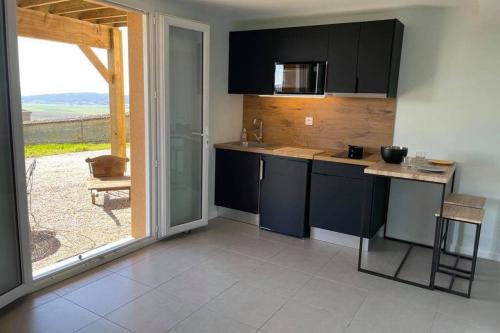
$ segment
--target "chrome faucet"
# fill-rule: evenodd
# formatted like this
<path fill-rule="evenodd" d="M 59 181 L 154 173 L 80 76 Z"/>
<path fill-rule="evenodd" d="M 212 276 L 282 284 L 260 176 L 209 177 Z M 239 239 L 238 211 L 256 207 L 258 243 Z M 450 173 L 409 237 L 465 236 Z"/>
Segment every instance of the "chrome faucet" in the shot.
<path fill-rule="evenodd" d="M 263 121 L 260 119 L 255 118 L 253 121 L 254 128 L 258 129 L 259 130 L 259 134 L 258 136 L 255 132 L 254 135 L 258 143 L 262 144 L 263 142 Z"/>

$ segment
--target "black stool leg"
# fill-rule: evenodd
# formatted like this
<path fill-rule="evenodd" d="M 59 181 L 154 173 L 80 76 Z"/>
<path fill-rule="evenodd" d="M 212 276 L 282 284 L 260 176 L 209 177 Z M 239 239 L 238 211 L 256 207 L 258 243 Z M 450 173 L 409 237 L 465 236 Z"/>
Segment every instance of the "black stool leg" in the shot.
<path fill-rule="evenodd" d="M 441 237 L 441 223 L 442 219 L 440 217 L 436 217 L 435 238 L 433 253 L 433 258 L 431 270 L 430 284 L 430 288 L 434 290 L 435 281 L 435 277 L 438 267 L 438 253 L 440 253 Z"/>
<path fill-rule="evenodd" d="M 475 272 L 477 259 L 477 255 L 479 243 L 481 229 L 481 225 L 477 223 L 476 227 L 476 231 L 474 247 L 471 268 L 470 282 L 469 283 L 468 296 L 470 299 L 472 283 L 475 277 Z"/>
<path fill-rule="evenodd" d="M 449 227 L 450 220 L 448 219 L 446 219 L 446 224 L 444 236 L 444 245 L 443 247 L 445 254 L 447 250 L 447 243 Z"/>

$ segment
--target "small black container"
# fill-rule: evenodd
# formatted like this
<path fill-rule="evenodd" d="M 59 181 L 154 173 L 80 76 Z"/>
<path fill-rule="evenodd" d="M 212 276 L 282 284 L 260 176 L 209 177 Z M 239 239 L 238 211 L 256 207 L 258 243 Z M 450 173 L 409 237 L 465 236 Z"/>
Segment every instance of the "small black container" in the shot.
<path fill-rule="evenodd" d="M 353 159 L 362 159 L 363 157 L 363 147 L 361 146 L 349 145 L 348 148 L 348 158 Z"/>
<path fill-rule="evenodd" d="M 408 148 L 399 146 L 382 146 L 380 152 L 381 150 L 381 155 L 384 161 L 388 163 L 395 164 L 400 164 L 408 154 Z"/>

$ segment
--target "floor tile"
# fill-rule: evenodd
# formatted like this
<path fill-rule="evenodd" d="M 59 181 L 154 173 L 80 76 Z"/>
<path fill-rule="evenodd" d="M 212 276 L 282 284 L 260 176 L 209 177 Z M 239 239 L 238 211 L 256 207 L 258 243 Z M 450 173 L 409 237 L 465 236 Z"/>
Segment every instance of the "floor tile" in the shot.
<path fill-rule="evenodd" d="M 437 313 L 435 318 L 433 322 L 431 333 L 451 333 L 449 332 L 458 333 L 494 333 L 498 332 L 498 328 L 490 328 L 483 326 L 479 323 L 476 323 L 466 319 L 458 317 Z"/>
<path fill-rule="evenodd" d="M 206 305 L 209 309 L 238 321 L 257 328 L 261 326 L 285 303 L 287 299 L 275 294 L 257 289 L 252 286 L 241 283 L 238 283 L 230 288 Z"/>
<path fill-rule="evenodd" d="M 278 293 L 286 297 L 291 297 L 311 279 L 313 276 L 308 274 L 271 263 L 266 263 L 248 274 L 242 281 L 262 290 L 268 290 L 275 293 Z"/>
<path fill-rule="evenodd" d="M 450 315 L 474 322 L 483 326 L 492 328 L 496 328 L 500 327 L 500 303 L 494 301 L 475 299 L 468 299 L 463 297 L 442 293 L 441 292 L 438 310 L 439 313 Z"/>
<path fill-rule="evenodd" d="M 196 311 L 198 307 L 192 304 L 187 303 L 172 295 L 167 294 L 157 290 L 153 290 L 118 309 L 106 316 L 106 318 L 134 332 L 142 333 L 151 332 L 165 332 L 170 329 Z"/>
<path fill-rule="evenodd" d="M 150 288 L 144 285 L 115 274 L 105 277 L 64 296 L 67 299 L 89 310 L 102 316 L 107 314 L 115 310 L 125 304 L 146 293 Z"/>
<path fill-rule="evenodd" d="M 230 274 L 234 276 L 235 278 L 240 279 L 244 278 L 248 273 L 254 270 L 265 263 L 264 261 L 254 258 L 243 255 L 233 252 L 224 250 L 220 252 L 201 265 L 204 266 L 212 267 L 216 269 Z"/>
<path fill-rule="evenodd" d="M 365 291 L 336 282 L 320 278 L 313 278 L 294 296 L 294 300 L 308 304 L 314 307 L 324 309 L 337 314 L 341 314 L 352 318 L 361 306 L 368 293 Z"/>
<path fill-rule="evenodd" d="M 350 317 L 331 312 L 295 302 L 289 302 L 282 307 L 261 329 L 267 333 L 280 333 L 284 332 L 291 333 L 300 333 L 304 332 L 317 333 L 328 333 L 343 332 L 350 321 Z"/>
<path fill-rule="evenodd" d="M 235 277 L 230 274 L 218 270 L 210 266 L 197 266 L 175 277 L 159 287 L 159 289 L 174 295 L 185 301 L 199 305 L 203 305 L 238 281 Z"/>
<path fill-rule="evenodd" d="M 392 281 L 365 273 L 360 272 L 357 270 L 358 266 L 358 250 L 345 247 L 331 259 L 323 269 L 319 271 L 316 275 L 323 278 L 344 283 L 348 285 L 369 291 L 372 290 L 379 290 L 388 288 L 394 284 L 394 281 Z"/>
<path fill-rule="evenodd" d="M 84 327 L 100 318 L 89 311 L 82 308 L 62 298 L 59 298 L 55 300 L 35 308 L 29 311 L 13 313 L 0 318 L 0 324 L 1 332 L 10 333 L 18 333 L 49 332 L 53 333 L 64 332 L 72 332 Z"/>
<path fill-rule="evenodd" d="M 206 309 L 202 309 L 191 316 L 169 331 L 169 333 L 246 333 L 252 333 L 256 332 L 256 328 L 249 326 Z"/>
<path fill-rule="evenodd" d="M 407 297 L 395 297 L 379 292 L 369 294 L 359 309 L 351 323 L 347 332 L 364 332 L 368 331 L 373 332 L 429 332 L 436 312 L 434 309 L 427 309 L 409 302 Z"/>
<path fill-rule="evenodd" d="M 160 256 L 156 256 L 154 257 L 148 258 L 125 268 L 117 272 L 117 274 L 152 287 L 156 287 L 184 272 L 196 265 L 196 263 L 182 257 L 176 258 L 171 257 L 167 258 Z"/>
<path fill-rule="evenodd" d="M 302 271 L 309 274 L 314 274 L 324 267 L 329 261 L 331 256 L 317 253 L 300 248 L 296 247 L 288 246 L 267 261 L 298 270 Z"/>
<path fill-rule="evenodd" d="M 111 322 L 103 318 L 102 318 L 83 328 L 77 331 L 77 333 L 130 333 L 130 331 Z"/>
<path fill-rule="evenodd" d="M 57 294 L 61 296 L 65 295 L 91 283 L 111 274 L 113 273 L 108 270 L 99 267 L 86 272 L 82 273 L 61 282 L 55 285 L 50 287 L 50 289 Z"/>
<path fill-rule="evenodd" d="M 226 242 L 221 244 L 222 247 L 228 250 L 230 250 L 241 254 L 260 259 L 266 259 L 270 258 L 275 255 L 280 251 L 285 248 L 286 245 L 282 243 L 268 240 L 264 239 L 255 238 L 244 235 L 234 234 L 228 237 Z"/>
<path fill-rule="evenodd" d="M 6 306 L 0 310 L 0 318 L 8 315 L 14 313 L 31 310 L 32 309 L 38 307 L 47 303 L 55 300 L 60 297 L 56 294 L 47 288 L 23 297 Z"/>

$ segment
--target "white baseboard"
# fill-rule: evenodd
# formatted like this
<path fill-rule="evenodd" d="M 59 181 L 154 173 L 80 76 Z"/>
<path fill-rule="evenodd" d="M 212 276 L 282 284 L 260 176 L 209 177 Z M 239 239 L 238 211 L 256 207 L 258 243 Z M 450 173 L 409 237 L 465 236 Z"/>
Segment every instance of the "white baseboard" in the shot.
<path fill-rule="evenodd" d="M 312 227 L 310 237 L 314 239 L 334 244 L 348 247 L 356 249 L 359 249 L 360 239 L 359 237 L 341 233 L 335 232 L 328 230 L 317 228 Z M 365 252 L 369 249 L 369 239 L 364 238 L 363 243 L 363 248 Z"/>
<path fill-rule="evenodd" d="M 236 210 L 223 207 L 217 207 L 218 216 L 223 217 L 241 222 L 242 222 L 254 225 L 259 226 L 259 215 Z"/>

